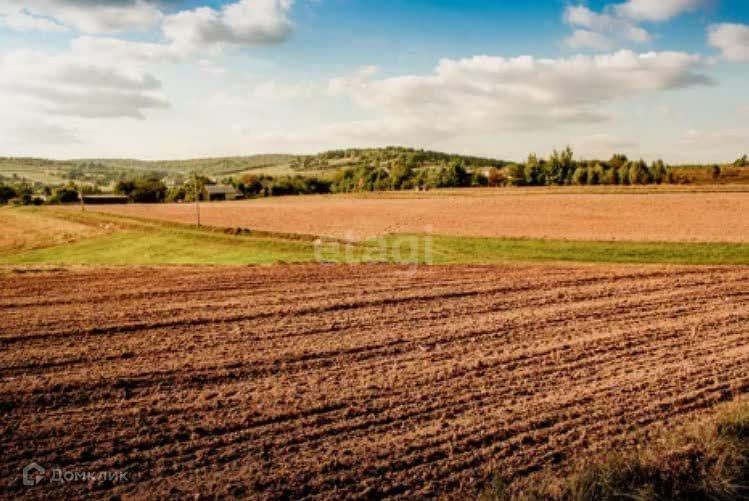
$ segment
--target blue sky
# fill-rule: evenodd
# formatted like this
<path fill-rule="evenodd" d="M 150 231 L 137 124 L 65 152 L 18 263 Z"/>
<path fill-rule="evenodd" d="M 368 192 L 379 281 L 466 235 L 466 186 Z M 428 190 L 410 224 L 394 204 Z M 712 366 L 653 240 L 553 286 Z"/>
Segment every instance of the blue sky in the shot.
<path fill-rule="evenodd" d="M 608 156 L 617 151 L 674 162 L 731 160 L 748 150 L 749 2 L 734 0 L 503 1 L 347 0 L 258 0 L 192 1 L 104 0 L 92 6 L 84 0 L 39 0 L 31 5 L 20 0 L 0 0 L 0 104 L 12 118 L 0 125 L 0 155 L 28 155 L 61 158 L 90 157 L 181 158 L 273 152 L 311 153 L 330 148 L 395 144 L 516 159 L 533 152 L 543 154 L 569 143 L 583 157 Z"/>

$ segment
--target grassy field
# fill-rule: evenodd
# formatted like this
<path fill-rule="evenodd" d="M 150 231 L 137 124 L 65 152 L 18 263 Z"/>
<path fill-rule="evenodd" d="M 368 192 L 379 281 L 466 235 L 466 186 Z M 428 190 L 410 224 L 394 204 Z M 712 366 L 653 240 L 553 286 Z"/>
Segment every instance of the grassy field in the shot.
<path fill-rule="evenodd" d="M 399 263 L 462 264 L 500 263 L 508 261 L 612 263 L 709 264 L 749 264 L 749 244 L 733 243 L 618 242 L 459 237 L 420 234 L 391 235 L 354 243 L 329 239 L 323 241 L 311 235 L 295 235 L 260 232 L 236 232 L 214 228 L 201 228 L 175 223 L 166 223 L 116 215 L 45 208 L 0 209 L 0 225 L 5 229 L 0 244 L 0 264 L 11 265 L 34 264 L 193 264 L 238 265 L 317 262 L 346 263 L 379 262 Z"/>

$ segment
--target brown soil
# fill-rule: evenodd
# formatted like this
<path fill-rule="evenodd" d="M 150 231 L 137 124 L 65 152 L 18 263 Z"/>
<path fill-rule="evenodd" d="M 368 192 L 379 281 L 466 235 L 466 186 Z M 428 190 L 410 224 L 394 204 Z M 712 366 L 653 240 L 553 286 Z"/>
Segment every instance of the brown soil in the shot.
<path fill-rule="evenodd" d="M 704 192 L 686 193 L 636 190 L 610 193 L 551 190 L 467 190 L 471 195 L 454 191 L 438 194 L 368 197 L 332 196 L 287 197 L 247 201 L 200 204 L 202 224 L 224 227 L 238 227 L 277 232 L 318 235 L 355 240 L 392 233 L 433 233 L 443 235 L 491 237 L 517 237 L 586 240 L 749 242 L 749 192 Z M 186 223 L 195 222 L 195 209 L 193 204 L 163 204 L 154 206 L 138 205 L 90 207 L 94 210 Z"/>
<path fill-rule="evenodd" d="M 241 495 L 258 498 L 453 497 L 475 494 L 497 471 L 507 478 L 523 478 L 538 469 L 563 465 L 582 455 L 623 448 L 749 390 L 749 267 L 625 267 L 517 265 L 412 269 L 377 265 L 348 267 L 308 265 L 265 268 L 132 268 L 0 274 L 0 413 L 0 481 L 8 497 L 134 496 L 144 498 Z M 31 461 L 76 472 L 126 471 L 130 481 L 21 485 L 21 469 Z"/>

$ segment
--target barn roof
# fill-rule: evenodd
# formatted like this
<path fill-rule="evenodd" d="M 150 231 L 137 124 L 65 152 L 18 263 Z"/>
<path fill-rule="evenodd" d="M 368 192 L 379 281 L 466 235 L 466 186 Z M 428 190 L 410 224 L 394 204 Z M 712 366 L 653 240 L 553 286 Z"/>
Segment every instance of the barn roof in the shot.
<path fill-rule="evenodd" d="M 206 185 L 205 189 L 207 193 L 212 195 L 217 194 L 235 194 L 236 192 L 235 188 L 230 185 Z"/>

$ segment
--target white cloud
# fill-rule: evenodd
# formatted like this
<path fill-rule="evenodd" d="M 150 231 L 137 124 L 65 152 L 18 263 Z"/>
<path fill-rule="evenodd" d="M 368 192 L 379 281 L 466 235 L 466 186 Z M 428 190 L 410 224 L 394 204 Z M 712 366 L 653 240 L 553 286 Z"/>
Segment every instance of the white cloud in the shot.
<path fill-rule="evenodd" d="M 539 59 L 529 56 L 507 59 L 499 57 L 480 56 L 457 60 L 443 59 L 431 75 L 410 75 L 376 80 L 371 68 L 347 78 L 334 79 L 329 85 L 330 93 L 350 95 L 357 104 L 390 121 L 420 123 L 425 127 L 435 124 L 458 133 L 480 130 L 534 130 L 559 124 L 600 122 L 610 119 L 605 106 L 615 100 L 645 93 L 707 84 L 711 81 L 698 71 L 702 61 L 700 57 L 684 53 L 670 52 L 637 54 L 628 50 L 611 54 L 594 56 L 578 56 L 560 59 Z"/>
<path fill-rule="evenodd" d="M 570 26 L 583 29 L 576 29 L 572 36 L 568 37 L 565 42 L 569 46 L 576 49 L 589 48 L 597 50 L 609 50 L 619 45 L 630 42 L 639 43 L 645 43 L 651 41 L 652 37 L 647 31 L 629 20 L 609 13 L 596 13 L 584 6 L 569 6 L 565 9 L 564 20 Z"/>
<path fill-rule="evenodd" d="M 203 7 L 188 11 L 183 11 L 165 18 L 163 24 L 163 32 L 166 39 L 177 45 L 190 47 L 223 46 L 247 46 L 279 43 L 287 39 L 291 33 L 293 26 L 289 18 L 289 14 L 293 4 L 292 0 L 241 0 L 235 3 L 226 5 L 219 10 Z"/>
<path fill-rule="evenodd" d="M 106 37 L 81 36 L 73 40 L 71 44 L 72 53 L 87 60 L 100 61 L 117 61 L 138 64 L 162 62 L 183 62 L 193 55 L 191 51 L 186 51 L 184 47 L 179 47 L 169 44 L 149 42 L 136 42 Z"/>
<path fill-rule="evenodd" d="M 574 49 L 591 49 L 601 51 L 608 51 L 618 47 L 626 47 L 634 43 L 640 44 L 652 41 L 653 36 L 638 23 L 645 22 L 665 22 L 682 13 L 696 10 L 705 4 L 707 0 L 629 0 L 623 3 L 606 5 L 601 12 L 595 12 L 583 5 L 570 5 L 565 8 L 563 18 L 565 23 L 574 28 L 573 33 L 564 40 L 565 44 Z"/>
<path fill-rule="evenodd" d="M 60 24 L 85 33 L 113 33 L 133 31 L 145 31 L 155 28 L 162 18 L 162 13 L 155 3 L 142 0 L 119 0 L 101 1 L 79 0 L 35 0 L 31 2 L 20 0 L 0 0 L 0 12 L 31 16 L 38 18 L 49 18 Z M 38 27 L 49 27 L 49 25 L 40 23 Z"/>
<path fill-rule="evenodd" d="M 69 30 L 66 27 L 54 21 L 41 17 L 33 16 L 20 11 L 18 12 L 11 12 L 6 15 L 0 15 L 0 27 L 4 26 L 10 30 L 23 32 L 28 31 L 59 32 L 65 32 Z"/>
<path fill-rule="evenodd" d="M 293 0 L 239 0 L 216 9 L 204 6 L 167 15 L 161 11 L 161 2 L 141 0 L 113 0 L 103 1 L 81 0 L 36 0 L 32 3 L 19 0 L 0 0 L 0 24 L 16 30 L 63 30 L 68 27 L 85 34 L 109 34 L 127 32 L 145 32 L 159 28 L 163 39 L 162 43 L 123 42 L 117 49 L 136 53 L 141 57 L 168 57 L 177 54 L 183 56 L 189 52 L 212 47 L 241 46 L 250 46 L 280 43 L 289 37 L 294 27 L 290 19 Z M 85 43 L 93 45 L 92 39 L 88 38 Z"/>
<path fill-rule="evenodd" d="M 217 10 L 207 7 L 203 7 L 164 16 L 162 24 L 162 40 L 158 42 L 139 42 L 106 37 L 81 36 L 72 41 L 73 51 L 87 58 L 124 61 L 135 63 L 182 62 L 194 59 L 206 70 L 217 73 L 215 65 L 210 68 L 201 62 L 221 54 L 223 50 L 230 47 L 263 45 L 280 43 L 290 36 L 293 26 L 289 18 L 290 11 L 293 4 L 292 0 L 241 0 Z"/>
<path fill-rule="evenodd" d="M 630 19 L 641 21 L 651 21 L 660 22 L 667 21 L 683 13 L 697 10 L 705 5 L 706 0 L 629 0 L 626 2 L 615 6 L 614 8 L 617 14 Z"/>
<path fill-rule="evenodd" d="M 570 36 L 565 39 L 565 44 L 572 49 L 591 49 L 599 51 L 609 51 L 615 48 L 615 41 L 603 34 L 588 30 L 581 29 L 577 29 Z"/>
<path fill-rule="evenodd" d="M 721 51 L 722 57 L 728 60 L 743 62 L 749 61 L 749 26 L 741 24 L 732 24 L 727 23 L 710 26 L 708 33 L 708 41 L 711 46 Z"/>
<path fill-rule="evenodd" d="M 133 67 L 123 67 L 86 61 L 69 54 L 53 55 L 41 51 L 18 50 L 0 55 L 0 87 L 4 92 L 29 100 L 32 106 L 48 114 L 94 118 L 112 118 L 121 117 L 144 118 L 143 112 L 150 109 L 168 108 L 169 103 L 161 93 L 161 82 L 152 75 Z"/>

